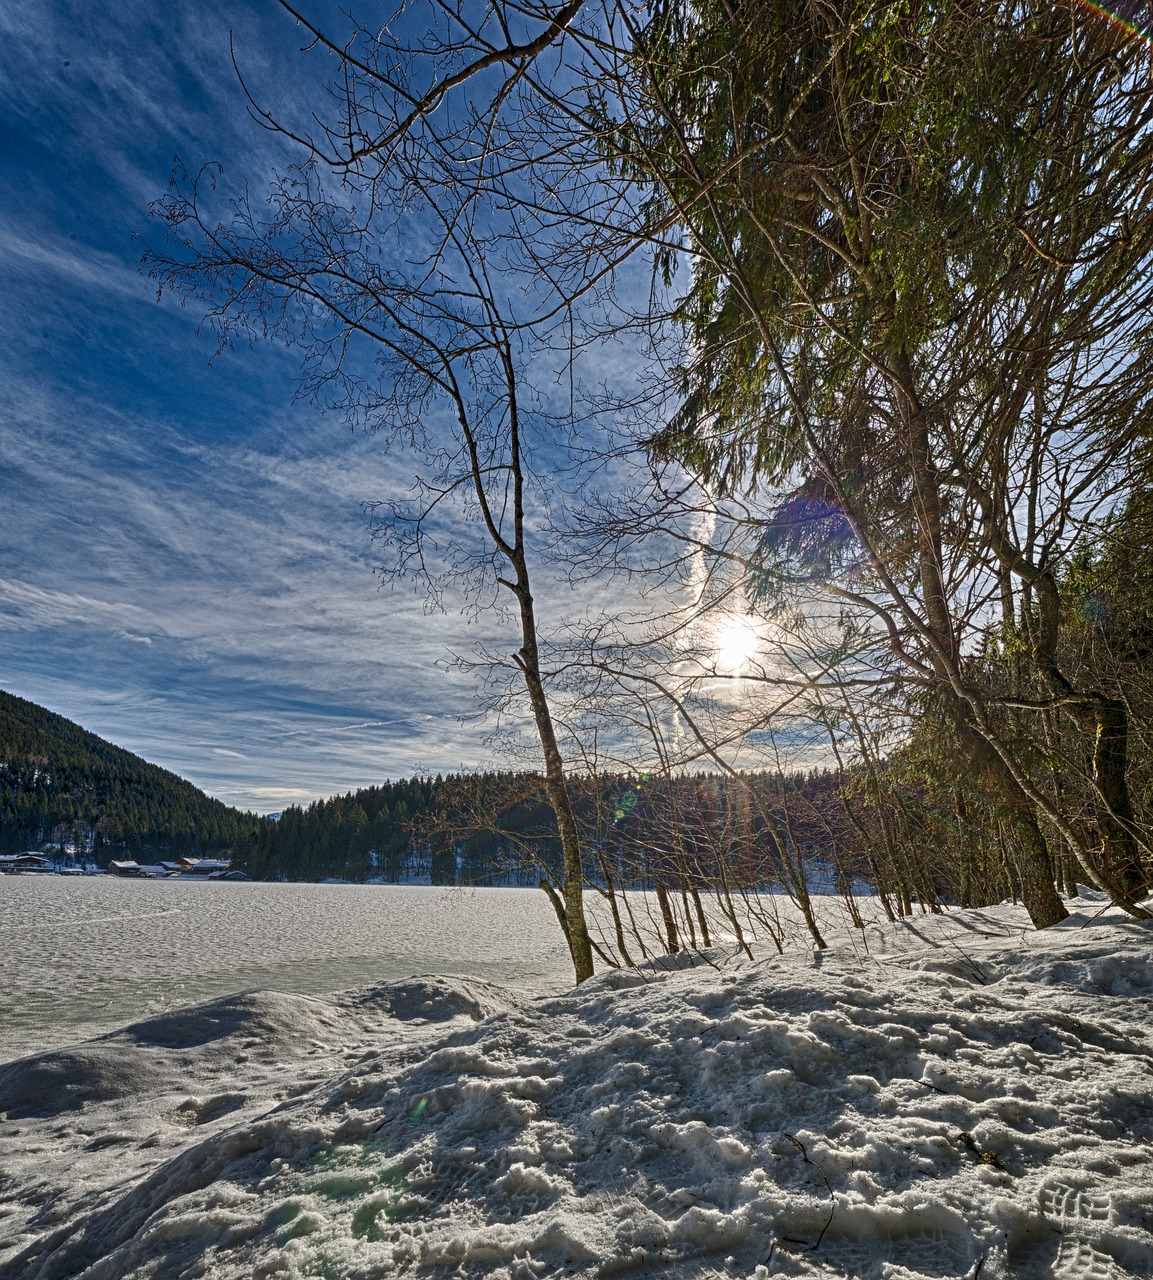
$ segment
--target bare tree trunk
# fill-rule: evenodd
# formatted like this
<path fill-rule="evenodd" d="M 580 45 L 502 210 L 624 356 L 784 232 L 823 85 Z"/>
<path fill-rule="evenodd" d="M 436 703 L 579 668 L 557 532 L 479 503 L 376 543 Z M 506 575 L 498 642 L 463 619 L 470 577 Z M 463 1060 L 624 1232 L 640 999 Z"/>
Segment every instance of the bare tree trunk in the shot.
<path fill-rule="evenodd" d="M 636 967 L 627 947 L 614 879 L 602 850 L 598 849 L 598 860 L 606 886 L 604 894 L 610 905 L 618 953 L 625 966 Z"/>
<path fill-rule="evenodd" d="M 640 931 L 628 897 L 628 889 L 622 889 L 622 896 L 627 914 L 630 922 L 630 927 L 639 947 L 643 959 L 648 961 L 649 955 L 642 932 Z"/>
<path fill-rule="evenodd" d="M 526 590 L 521 599 L 522 630 L 524 645 L 517 656 L 527 689 L 544 758 L 546 793 L 556 816 L 563 857 L 563 901 L 567 923 L 566 936 L 578 985 L 594 974 L 592 949 L 583 906 L 583 865 L 578 831 L 565 776 L 564 768 L 540 674 L 531 596 Z"/>
<path fill-rule="evenodd" d="M 696 933 L 692 913 L 690 909 L 688 895 L 685 883 L 685 874 L 682 868 L 680 891 L 686 924 L 689 932 L 689 945 L 691 950 L 696 951 L 697 947 Z"/>
<path fill-rule="evenodd" d="M 1133 813 L 1127 778 L 1128 722 L 1124 703 L 1097 691 L 1079 695 L 1060 668 L 1057 658 L 1061 605 L 1058 585 L 1050 572 L 1035 571 L 1028 576 L 1035 590 L 1038 608 L 1038 624 L 1034 655 L 1043 680 L 1052 695 L 1061 699 L 1082 732 L 1093 737 L 1093 782 L 1101 809 L 1099 824 L 1102 839 L 1099 857 L 1101 885 L 1114 901 L 1127 909 L 1132 908 L 1151 883 L 1132 830 Z M 1083 862 L 1084 853 L 1073 846 L 1072 851 Z"/>
<path fill-rule="evenodd" d="M 656 893 L 665 929 L 666 939 L 666 947 L 668 954 L 676 954 L 680 949 L 678 933 L 667 890 L 662 882 L 658 882 L 656 886 Z"/>
<path fill-rule="evenodd" d="M 1008 811 L 1006 815 L 1014 837 L 1011 852 L 1023 903 L 1034 926 L 1040 930 L 1068 918 L 1068 912 L 1055 888 L 1053 864 L 1045 838 L 1037 822 L 1032 805 L 997 754 L 968 725 L 959 709 L 954 707 L 955 722 L 963 746 L 978 771 L 989 779 L 998 798 Z"/>
<path fill-rule="evenodd" d="M 1102 837 L 1101 861 L 1108 877 L 1128 896 L 1135 900 L 1143 895 L 1151 883 L 1147 869 L 1143 866 L 1138 846 L 1132 832 L 1133 814 L 1127 781 L 1128 723 L 1125 704 L 1119 700 L 1101 696 L 1094 701 L 1092 713 L 1095 724 L 1095 739 L 1093 761 L 1093 780 L 1103 807 L 1099 823 Z"/>
<path fill-rule="evenodd" d="M 711 945 L 708 923 L 694 878 L 689 879 L 689 889 L 695 909 L 704 947 L 708 949 Z"/>

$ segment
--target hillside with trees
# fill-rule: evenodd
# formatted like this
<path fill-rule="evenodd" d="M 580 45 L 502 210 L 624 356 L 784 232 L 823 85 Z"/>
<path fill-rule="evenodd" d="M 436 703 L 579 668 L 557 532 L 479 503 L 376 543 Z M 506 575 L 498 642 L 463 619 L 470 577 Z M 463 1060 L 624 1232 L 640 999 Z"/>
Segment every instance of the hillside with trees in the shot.
<path fill-rule="evenodd" d="M 102 864 L 114 857 L 143 854 L 204 855 L 228 852 L 241 834 L 252 829 L 260 820 L 213 799 L 182 778 L 108 742 L 67 719 L 33 703 L 0 690 L 0 852 L 73 842 L 90 850 L 95 861 Z"/>
<path fill-rule="evenodd" d="M 944 905 L 982 906 L 1021 896 L 1021 888 L 1004 825 L 961 778 L 954 748 L 927 725 L 893 758 L 847 769 L 785 774 L 686 773 L 663 776 L 570 777 L 569 786 L 584 858 L 584 884 L 606 899 L 635 890 L 653 890 L 679 921 L 664 937 L 696 940 L 700 896 L 719 894 L 726 916 L 735 912 L 734 898 L 756 917 L 756 894 L 769 889 L 790 897 L 807 917 L 811 895 L 833 892 L 847 897 L 876 894 L 890 918 L 939 911 Z M 401 780 L 288 809 L 241 836 L 233 852 L 238 863 L 256 879 L 427 882 L 446 886 L 537 885 L 557 890 L 563 879 L 563 860 L 554 816 L 540 775 L 529 772 L 489 772 Z M 1059 863 L 1060 883 L 1072 893 L 1078 880 L 1074 863 Z"/>

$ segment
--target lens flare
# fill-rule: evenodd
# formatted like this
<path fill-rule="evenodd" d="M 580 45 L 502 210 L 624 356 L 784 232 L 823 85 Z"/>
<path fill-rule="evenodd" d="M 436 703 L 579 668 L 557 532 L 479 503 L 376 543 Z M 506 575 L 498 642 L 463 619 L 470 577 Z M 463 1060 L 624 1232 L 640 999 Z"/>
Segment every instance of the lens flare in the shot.
<path fill-rule="evenodd" d="M 640 782 L 633 784 L 620 795 L 614 807 L 613 820 L 614 826 L 625 819 L 635 806 L 642 790 L 642 784 L 649 780 L 649 774 L 642 774 Z"/>
<path fill-rule="evenodd" d="M 1088 0 L 1077 0 L 1081 7 L 1107 20 L 1129 34 L 1153 44 L 1153 4 L 1148 0 L 1121 0 L 1108 6 L 1092 3 Z"/>

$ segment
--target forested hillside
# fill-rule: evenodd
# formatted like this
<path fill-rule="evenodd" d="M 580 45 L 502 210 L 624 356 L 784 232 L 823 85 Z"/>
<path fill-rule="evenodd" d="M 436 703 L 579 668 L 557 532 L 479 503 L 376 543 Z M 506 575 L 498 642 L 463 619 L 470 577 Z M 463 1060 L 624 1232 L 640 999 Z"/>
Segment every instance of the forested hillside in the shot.
<path fill-rule="evenodd" d="M 577 777 L 569 780 L 589 882 L 601 888 L 662 887 L 689 897 L 706 886 L 739 895 L 773 886 L 803 902 L 811 892 L 844 891 L 850 884 L 879 894 L 895 916 L 952 901 L 978 906 L 1018 892 L 1005 849 L 955 809 L 953 789 L 929 778 L 921 760 L 901 758 L 879 768 L 780 774 Z M 404 780 L 285 810 L 278 822 L 265 821 L 238 840 L 233 856 L 255 878 L 305 880 L 329 877 L 469 885 L 560 882 L 562 859 L 555 818 L 539 773 L 493 772 Z"/>
<path fill-rule="evenodd" d="M 390 881 L 430 880 L 434 883 L 490 883 L 497 879 L 514 878 L 518 860 L 501 833 L 501 823 L 515 820 L 509 794 L 518 790 L 530 797 L 540 786 L 535 775 L 492 774 L 404 779 L 286 809 L 277 821 L 266 821 L 241 837 L 234 850 L 234 859 L 257 879 L 310 880 L 329 877 L 356 880 L 379 878 Z M 539 798 L 525 802 L 535 832 L 546 844 L 556 827 L 542 812 Z M 483 804 L 493 815 L 486 820 L 478 811 Z"/>
<path fill-rule="evenodd" d="M 98 863 L 119 855 L 154 854 L 204 854 L 228 851 L 242 833 L 253 828 L 259 820 L 209 797 L 187 781 L 112 744 L 36 704 L 0 691 L 0 851 L 9 852 L 37 846 L 49 840 L 60 843 L 75 839 L 89 846 Z"/>

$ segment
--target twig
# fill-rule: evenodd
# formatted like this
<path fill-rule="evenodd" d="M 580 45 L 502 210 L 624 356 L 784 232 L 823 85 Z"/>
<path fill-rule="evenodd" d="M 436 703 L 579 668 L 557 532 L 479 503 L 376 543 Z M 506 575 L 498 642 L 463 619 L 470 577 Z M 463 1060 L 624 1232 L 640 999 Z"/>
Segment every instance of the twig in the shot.
<path fill-rule="evenodd" d="M 1101 915 L 1115 905 L 1111 900 L 1110 900 L 1091 916 L 1086 919 L 1079 927 L 1082 929 L 1097 919 Z"/>
<path fill-rule="evenodd" d="M 978 981 L 984 985 L 988 985 L 989 980 L 985 975 L 978 963 L 961 948 L 955 938 L 950 937 L 946 940 L 962 958 L 965 962 L 972 974 L 976 977 Z"/>
<path fill-rule="evenodd" d="M 825 1223 L 815 1243 L 807 1247 L 809 1251 L 815 1252 L 820 1246 L 824 1236 L 835 1218 L 835 1197 L 830 1182 L 822 1167 L 809 1156 L 803 1143 L 795 1136 L 787 1132 L 783 1134 L 800 1153 L 805 1163 L 815 1168 L 821 1177 L 829 1194 L 831 1211 L 828 1219 Z"/>

